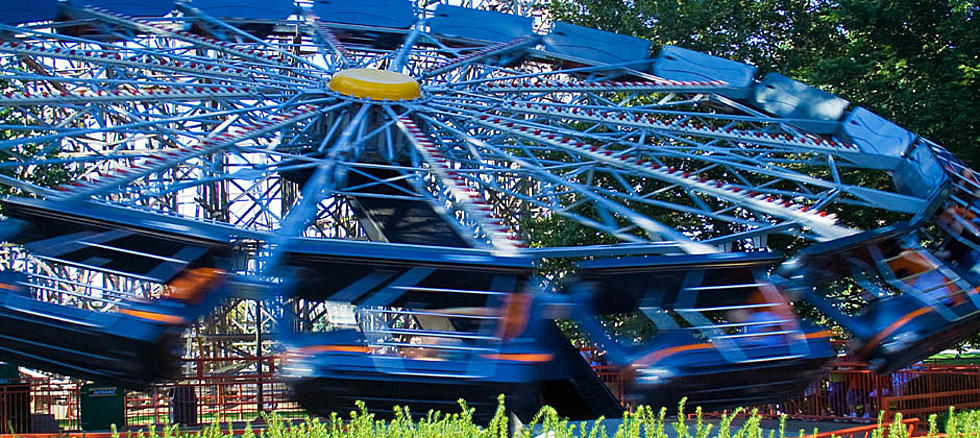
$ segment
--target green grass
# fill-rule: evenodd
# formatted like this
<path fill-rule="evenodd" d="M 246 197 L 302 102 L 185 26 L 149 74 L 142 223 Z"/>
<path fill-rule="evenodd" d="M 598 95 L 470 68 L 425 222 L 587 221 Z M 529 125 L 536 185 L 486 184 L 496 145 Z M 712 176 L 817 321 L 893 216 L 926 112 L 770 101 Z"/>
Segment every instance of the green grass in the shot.
<path fill-rule="evenodd" d="M 245 412 L 243 413 L 200 414 L 197 419 L 202 423 L 209 423 L 225 421 L 254 421 L 263 415 L 256 412 Z M 166 420 L 169 416 L 166 413 L 158 415 L 149 414 L 127 417 L 127 423 L 131 426 L 137 426 L 154 424 L 162 420 Z M 291 411 L 281 411 L 276 413 L 280 418 L 287 419 L 304 419 L 309 415 L 299 409 Z"/>
<path fill-rule="evenodd" d="M 382 420 L 369 413 L 363 403 L 358 402 L 358 410 L 350 412 L 346 417 L 336 413 L 325 419 L 307 417 L 296 422 L 275 413 L 266 416 L 266 429 L 256 432 L 248 424 L 241 438 L 466 438 L 531 438 L 540 436 L 551 438 L 668 438 L 668 430 L 679 438 L 786 438 L 816 434 L 817 430 L 793 433 L 785 430 L 785 415 L 780 423 L 779 429 L 766 432 L 761 426 L 761 418 L 755 410 L 749 412 L 739 409 L 725 415 L 716 423 L 705 423 L 699 407 L 690 421 L 683 413 L 683 401 L 678 409 L 682 414 L 668 419 L 666 408 L 656 409 L 644 406 L 625 413 L 621 423 L 608 431 L 602 419 L 592 422 L 573 422 L 559 416 L 553 408 L 543 407 L 529 424 L 511 428 L 501 395 L 495 417 L 484 427 L 473 422 L 474 411 L 460 400 L 460 411 L 455 413 L 428 412 L 424 417 L 415 418 L 407 408 L 396 408 L 394 418 L 390 420 Z M 943 431 L 952 437 L 980 437 L 980 411 L 954 412 L 951 407 L 942 425 L 935 414 L 928 418 L 928 436 L 935 437 Z M 113 427 L 113 438 L 231 438 L 232 429 L 230 422 L 226 427 L 216 422 L 200 430 L 185 432 L 175 425 L 120 434 Z M 901 421 L 901 415 L 897 415 L 892 423 L 884 423 L 880 420 L 869 438 L 909 438 L 908 428 Z M 737 425 L 732 421 L 738 416 L 747 417 Z"/>
<path fill-rule="evenodd" d="M 936 354 L 925 360 L 929 362 L 936 360 L 953 359 L 980 359 L 980 352 L 965 352 L 963 353 L 942 353 Z"/>
<path fill-rule="evenodd" d="M 958 355 L 954 353 L 943 353 L 937 354 L 924 361 L 927 364 L 952 365 L 976 365 L 980 364 L 980 353 L 976 352 L 970 352 L 968 353 L 963 353 Z"/>

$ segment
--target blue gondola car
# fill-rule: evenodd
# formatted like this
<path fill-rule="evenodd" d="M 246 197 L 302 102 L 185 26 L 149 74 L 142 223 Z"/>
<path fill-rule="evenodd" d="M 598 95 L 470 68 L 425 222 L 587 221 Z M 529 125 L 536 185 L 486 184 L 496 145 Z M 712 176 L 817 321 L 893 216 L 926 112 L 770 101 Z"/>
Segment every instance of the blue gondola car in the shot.
<path fill-rule="evenodd" d="M 71 0 L 59 3 L 59 7 L 54 28 L 60 34 L 100 41 L 116 41 L 137 35 L 142 32 L 132 26 L 118 23 L 111 23 L 95 19 L 91 12 L 98 10 L 97 14 L 108 13 L 123 17 L 127 20 L 135 17 L 148 18 L 161 18 L 171 13 L 174 7 L 174 0 L 156 1 L 110 0 Z"/>
<path fill-rule="evenodd" d="M 0 275 L 0 288 L 4 289 L 0 314 L 0 355 L 6 360 L 34 368 L 126 387 L 139 388 L 153 382 L 168 380 L 176 376 L 179 370 L 176 365 L 181 352 L 181 334 L 187 323 L 178 316 L 161 311 L 162 303 L 151 303 L 130 306 L 119 312 L 103 312 L 64 306 L 39 300 L 30 292 L 25 278 L 11 271 L 2 271 Z"/>
<path fill-rule="evenodd" d="M 180 5 L 185 17 L 190 22 L 189 31 L 224 41 L 233 41 L 239 38 L 251 39 L 251 37 L 266 38 L 275 31 L 276 24 L 283 21 L 296 12 L 296 4 L 290 0 L 243 0 L 232 2 L 217 0 L 195 0 Z M 231 22 L 235 27 L 228 26 Z"/>
<path fill-rule="evenodd" d="M 436 8 L 432 16 L 427 22 L 430 34 L 440 37 L 442 43 L 449 46 L 468 47 L 466 53 L 461 55 L 454 61 L 445 63 L 431 70 L 426 74 L 430 75 L 452 70 L 462 63 L 478 60 L 482 63 L 493 63 L 499 65 L 511 65 L 519 63 L 525 56 L 528 49 L 536 46 L 540 39 L 534 32 L 532 18 L 497 12 L 468 8 L 441 3 Z"/>
<path fill-rule="evenodd" d="M 532 292 L 530 259 L 494 257 L 484 250 L 361 242 L 296 240 L 287 249 L 284 264 L 296 270 L 285 277 L 295 279 L 291 287 L 292 295 L 308 302 L 343 303 L 353 311 L 346 324 L 335 322 L 335 330 L 321 332 L 302 330 L 285 337 L 289 353 L 286 374 L 295 380 L 294 389 L 300 403 L 315 414 L 354 408 L 354 400 L 365 400 L 369 408 L 381 415 L 390 415 L 393 405 L 409 405 L 414 413 L 424 415 L 430 408 L 452 413 L 458 410 L 457 400 L 464 399 L 476 410 L 478 421 L 486 421 L 494 414 L 497 394 L 506 394 L 508 409 L 525 419 L 537 412 L 543 381 L 568 380 L 566 350 L 560 350 L 560 336 L 551 331 L 552 322 L 541 317 L 549 303 L 541 296 Z"/>
<path fill-rule="evenodd" d="M 232 240 L 239 232 L 229 227 L 149 214 L 131 209 L 91 203 L 69 203 L 20 198 L 7 198 L 1 202 L 8 219 L 2 223 L 3 240 L 20 244 L 32 258 L 66 272 L 86 272 L 90 282 L 73 284 L 36 270 L 22 272 L 4 271 L 0 311 L 0 356 L 21 364 L 64 374 L 130 387 L 139 387 L 175 376 L 181 346 L 180 337 L 185 328 L 216 305 L 228 292 L 226 271 L 232 250 Z M 91 278 L 106 278 L 133 285 L 144 294 L 93 285 Z M 29 260 L 23 266 L 33 266 Z"/>
<path fill-rule="evenodd" d="M 643 39 L 560 22 L 556 22 L 550 33 L 542 38 L 542 42 L 548 55 L 557 58 L 566 68 L 571 67 L 614 65 L 640 71 L 648 69 L 652 61 L 649 57 L 651 42 Z"/>
<path fill-rule="evenodd" d="M 829 332 L 798 320 L 778 289 L 766 280 L 766 271 L 780 260 L 769 253 L 645 257 L 594 261 L 580 265 L 580 278 L 576 286 L 582 303 L 579 320 L 587 333 L 605 335 L 594 339 L 606 350 L 611 361 L 633 376 L 627 391 L 641 403 L 672 407 L 685 395 L 689 404 L 711 409 L 784 400 L 798 395 L 823 369 L 823 365 L 836 355 L 829 342 Z M 605 330 L 601 315 L 627 314 L 631 313 L 648 318 L 656 332 L 646 334 L 650 340 L 631 346 L 618 334 Z"/>
<path fill-rule="evenodd" d="M 980 263 L 980 176 L 975 172 L 945 150 L 937 148 L 932 151 L 936 160 L 935 168 L 941 167 L 948 183 L 946 189 L 948 196 L 941 198 L 944 202 L 934 218 L 934 222 L 945 231 L 947 249 L 952 252 L 951 257 L 968 272 Z M 971 283 L 980 283 L 980 265 L 971 273 L 963 272 Z"/>
<path fill-rule="evenodd" d="M 11 25 L 17 25 L 23 23 L 42 21 L 47 21 L 54 18 L 58 7 L 58 0 L 12 0 L 5 3 L 2 12 L 0 12 L 0 23 Z"/>
<path fill-rule="evenodd" d="M 872 370 L 881 373 L 894 371 L 954 345 L 980 330 L 980 299 L 974 286 L 943 260 L 918 245 L 912 240 L 916 233 L 915 227 L 909 224 L 899 224 L 811 246 L 780 268 L 779 275 L 790 280 L 806 293 L 805 299 L 853 333 L 851 352 L 856 358 L 867 361 Z M 861 287 L 865 304 L 854 314 L 845 313 L 837 306 L 838 300 L 827 297 L 840 289 L 848 279 L 853 279 Z"/>
<path fill-rule="evenodd" d="M 397 47 L 401 44 L 415 20 L 412 2 L 405 0 L 367 0 L 356 2 L 341 0 L 314 0 L 310 11 L 321 20 L 339 40 L 348 45 L 388 49 Z"/>

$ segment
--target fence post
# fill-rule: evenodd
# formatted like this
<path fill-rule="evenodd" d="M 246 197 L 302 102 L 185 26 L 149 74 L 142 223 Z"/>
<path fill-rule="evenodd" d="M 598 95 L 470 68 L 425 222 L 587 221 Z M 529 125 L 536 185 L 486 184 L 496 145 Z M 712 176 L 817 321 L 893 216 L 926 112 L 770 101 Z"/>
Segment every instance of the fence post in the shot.
<path fill-rule="evenodd" d="M 153 390 L 151 398 L 152 402 L 154 406 L 154 424 L 160 424 L 159 409 L 160 404 L 159 401 L 159 388 L 156 386 L 152 386 Z"/>

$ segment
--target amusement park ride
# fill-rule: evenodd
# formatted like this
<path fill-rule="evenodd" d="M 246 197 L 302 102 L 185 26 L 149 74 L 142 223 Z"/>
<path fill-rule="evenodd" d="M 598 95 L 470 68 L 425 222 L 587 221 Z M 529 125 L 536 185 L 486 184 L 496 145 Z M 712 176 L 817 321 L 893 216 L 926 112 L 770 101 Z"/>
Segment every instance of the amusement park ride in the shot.
<path fill-rule="evenodd" d="M 171 378 L 181 355 L 203 355 L 216 349 L 270 351 L 274 337 L 299 401 L 313 412 L 344 411 L 358 398 L 382 412 L 394 403 L 446 410 L 463 397 L 473 406 L 493 405 L 502 392 L 516 415 L 525 417 L 547 402 L 573 418 L 615 413 L 619 405 L 555 323 L 570 319 L 630 377 L 629 393 L 637 402 L 669 405 L 686 395 L 692 404 L 714 407 L 771 401 L 797 394 L 837 353 L 825 331 L 798 318 L 793 304 L 804 300 L 849 331 L 851 352 L 879 372 L 896 369 L 958 342 L 980 329 L 980 240 L 977 177 L 941 147 L 838 97 L 773 73 L 758 78 L 752 66 L 668 45 L 651 56 L 651 42 L 563 23 L 541 24 L 499 4 L 461 6 L 400 0 L 192 0 L 10 0 L 0 11 L 0 105 L 3 109 L 2 237 L 7 244 L 0 298 L 0 360 L 133 388 Z M 580 246 L 541 246 L 563 230 L 606 243 Z M 618 331 L 614 321 L 639 321 L 648 332 L 640 338 Z M 570 267 L 559 286 L 540 261 Z M 861 308 L 845 308 L 838 298 L 845 288 L 860 296 Z M 767 250 L 769 241 L 800 248 L 789 258 Z M 879 218 L 871 231 L 857 229 L 857 211 Z"/>

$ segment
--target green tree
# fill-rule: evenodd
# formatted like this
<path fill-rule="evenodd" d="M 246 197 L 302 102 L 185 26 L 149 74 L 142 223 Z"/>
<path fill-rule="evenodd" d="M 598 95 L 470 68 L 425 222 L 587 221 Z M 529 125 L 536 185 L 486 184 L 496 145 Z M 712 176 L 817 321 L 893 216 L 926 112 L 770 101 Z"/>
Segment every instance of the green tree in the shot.
<path fill-rule="evenodd" d="M 980 13 L 980 6 L 974 2 L 960 0 L 940 1 L 902 0 L 884 1 L 862 0 L 843 0 L 816 11 L 817 20 L 834 25 L 842 39 L 836 43 L 819 45 L 808 48 L 818 55 L 812 63 L 790 67 L 789 71 L 804 81 L 827 89 L 870 109 L 918 134 L 942 144 L 974 168 L 980 165 L 980 32 L 977 17 Z"/>
<path fill-rule="evenodd" d="M 66 166 L 36 166 L 27 164 L 34 160 L 56 159 L 61 158 L 59 149 L 46 144 L 28 143 L 0 151 L 0 175 L 24 181 L 43 187 L 54 187 L 72 180 L 78 172 Z M 25 124 L 23 118 L 8 108 L 0 109 L 0 120 L 7 124 L 14 125 L 20 125 Z M 4 140 L 24 137 L 39 134 L 35 132 L 27 132 L 4 129 L 0 131 L 0 139 Z M 28 195 L 24 191 L 8 186 L 1 186 L 0 195 L 10 195 L 23 196 Z"/>
<path fill-rule="evenodd" d="M 810 53 L 799 48 L 812 45 L 815 38 L 826 44 L 840 43 L 841 35 L 834 28 L 833 24 L 819 19 L 820 3 L 798 0 L 721 0 L 717 1 L 689 0 L 670 1 L 654 0 L 552 0 L 548 8 L 557 20 L 652 40 L 656 46 L 675 45 L 757 65 L 761 71 L 788 71 L 787 66 L 795 67 L 812 63 Z"/>
<path fill-rule="evenodd" d="M 648 39 L 659 45 L 676 45 L 748 63 L 759 67 L 761 73 L 777 71 L 844 97 L 948 148 L 972 166 L 980 166 L 980 32 L 977 20 L 980 8 L 976 2 L 963 0 L 840 0 L 836 1 L 768 0 L 675 0 L 552 0 L 548 7 L 555 19 Z"/>
<path fill-rule="evenodd" d="M 977 22 L 980 6 L 976 2 L 963 0 L 839 0 L 835 1 L 769 0 L 551 0 L 548 8 L 556 20 L 649 39 L 657 46 L 675 45 L 756 65 L 762 73 L 777 71 L 850 100 L 853 104 L 863 106 L 918 134 L 942 144 L 975 169 L 980 165 L 980 27 Z M 867 229 L 880 226 L 880 213 L 851 212 L 849 225 Z M 865 186 L 890 185 L 887 178 L 863 176 Z M 789 249 L 797 243 L 779 237 L 769 243 Z M 839 290 L 842 301 L 852 304 L 853 288 Z M 550 239 L 565 241 L 570 237 L 555 232 Z M 980 344 L 980 335 L 970 342 Z"/>

